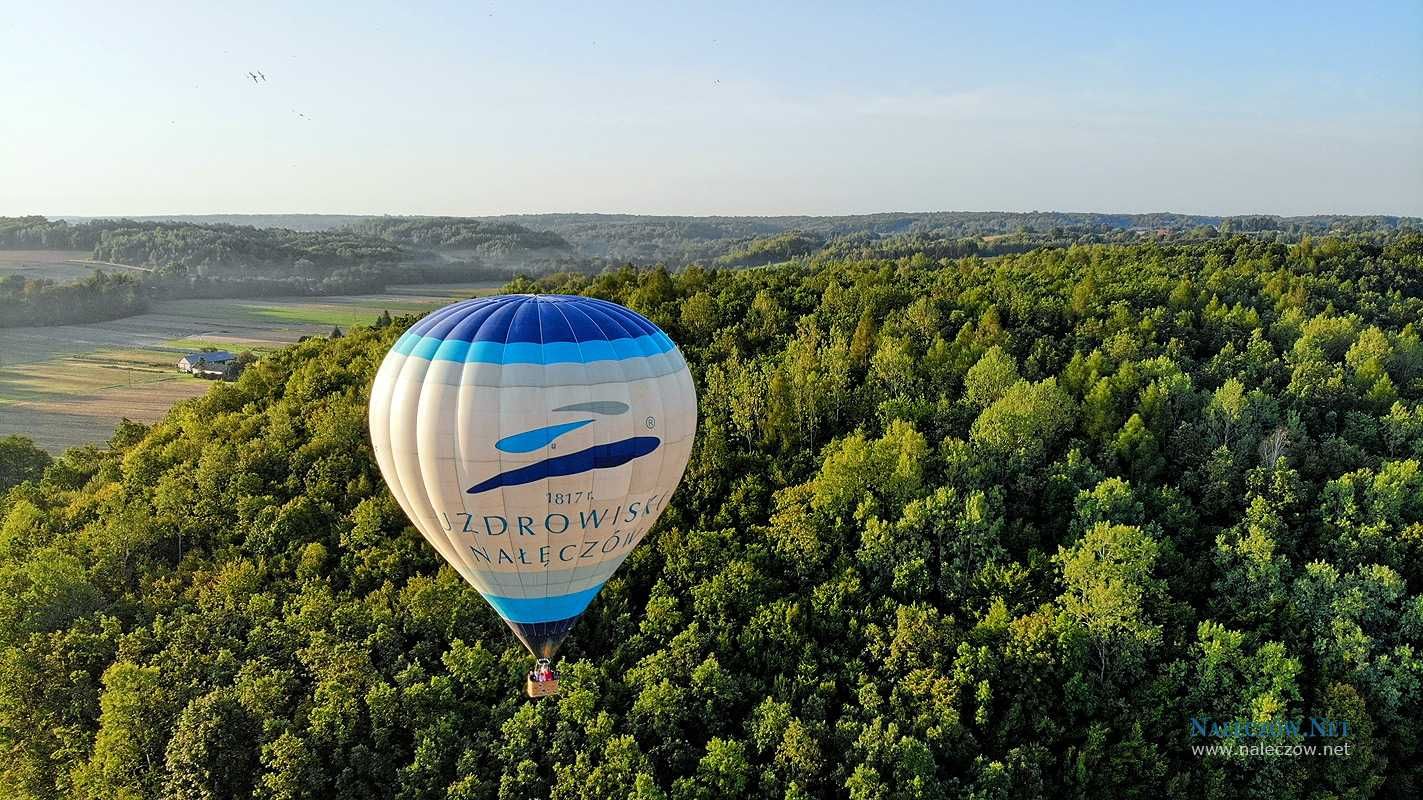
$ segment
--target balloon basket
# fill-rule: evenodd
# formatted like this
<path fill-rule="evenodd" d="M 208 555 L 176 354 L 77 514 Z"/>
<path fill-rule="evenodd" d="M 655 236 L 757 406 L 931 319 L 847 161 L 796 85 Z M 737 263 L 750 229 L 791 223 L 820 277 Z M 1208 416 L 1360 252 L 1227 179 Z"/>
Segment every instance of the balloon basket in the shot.
<path fill-rule="evenodd" d="M 548 659 L 540 658 L 537 663 L 535 669 L 527 673 L 525 691 L 528 697 L 535 699 L 555 695 L 559 693 L 558 674 L 550 668 Z M 543 679 L 538 679 L 541 674 Z"/>
<path fill-rule="evenodd" d="M 536 699 L 537 698 L 551 696 L 558 694 L 559 690 L 558 680 L 554 678 L 541 681 L 535 680 L 533 673 L 529 673 L 526 679 L 526 685 L 525 690 L 528 697 Z"/>

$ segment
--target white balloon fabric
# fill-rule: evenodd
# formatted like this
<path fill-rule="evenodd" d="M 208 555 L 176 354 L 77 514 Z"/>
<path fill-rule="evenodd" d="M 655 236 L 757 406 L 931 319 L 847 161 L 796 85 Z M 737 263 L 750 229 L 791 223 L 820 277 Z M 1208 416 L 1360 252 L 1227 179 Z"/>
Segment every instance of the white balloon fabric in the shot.
<path fill-rule="evenodd" d="M 692 448 L 696 425 L 696 394 L 685 360 L 669 337 L 649 320 L 622 306 L 598 299 L 562 295 L 503 295 L 460 302 L 431 313 L 407 331 L 385 357 L 370 392 L 370 432 L 379 468 L 397 501 L 427 540 L 491 604 L 536 657 L 551 658 L 599 590 L 657 520 L 680 481 Z"/>

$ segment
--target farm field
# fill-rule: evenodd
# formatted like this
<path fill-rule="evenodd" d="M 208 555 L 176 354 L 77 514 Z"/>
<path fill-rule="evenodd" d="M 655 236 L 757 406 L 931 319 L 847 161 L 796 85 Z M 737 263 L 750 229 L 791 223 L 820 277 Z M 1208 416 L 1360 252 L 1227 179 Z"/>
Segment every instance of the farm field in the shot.
<path fill-rule="evenodd" d="M 25 434 L 54 454 L 72 446 L 106 442 L 121 418 L 150 422 L 159 418 L 175 403 L 206 392 L 211 383 L 177 372 L 175 364 L 182 355 L 208 346 L 233 351 L 268 351 L 295 342 L 303 336 L 327 336 L 333 328 L 371 323 L 384 309 L 395 315 L 426 312 L 459 298 L 494 292 L 499 283 L 406 285 L 378 295 L 165 301 L 155 304 L 150 313 L 107 322 L 82 325 L 0 329 L 0 435 Z"/>
<path fill-rule="evenodd" d="M 91 259 L 92 253 L 87 250 L 0 250 L 0 280 L 15 274 L 30 279 L 44 278 L 59 283 L 65 283 L 82 280 L 95 273 L 100 267 L 93 265 L 65 263 L 69 261 Z"/>

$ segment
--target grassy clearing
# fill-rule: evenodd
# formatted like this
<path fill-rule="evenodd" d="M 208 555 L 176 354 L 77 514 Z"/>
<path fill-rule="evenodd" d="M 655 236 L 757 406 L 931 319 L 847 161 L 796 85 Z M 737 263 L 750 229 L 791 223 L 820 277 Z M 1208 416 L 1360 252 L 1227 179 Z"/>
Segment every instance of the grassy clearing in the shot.
<path fill-rule="evenodd" d="M 129 349 L 125 350 L 103 350 L 0 369 L 0 399 L 13 403 L 25 401 L 50 402 L 111 389 L 180 379 L 197 380 L 176 372 L 175 365 L 177 358 L 174 354 L 158 350 Z"/>
<path fill-rule="evenodd" d="M 319 304 L 253 307 L 251 312 L 261 319 L 293 324 L 315 324 L 325 326 L 334 326 L 349 327 L 355 325 L 372 324 L 383 310 L 389 310 L 394 316 L 423 307 L 416 304 L 391 304 L 378 308 L 369 306 L 339 306 Z M 401 308 L 401 305 L 414 307 L 409 309 Z"/>
<path fill-rule="evenodd" d="M 216 338 L 190 337 L 172 340 L 165 343 L 165 348 L 175 354 L 175 361 L 178 356 L 207 349 L 228 350 L 234 352 L 242 352 L 246 350 L 252 350 L 260 353 L 285 345 L 285 342 L 277 343 L 254 342 L 247 346 L 235 345 L 231 338 Z"/>

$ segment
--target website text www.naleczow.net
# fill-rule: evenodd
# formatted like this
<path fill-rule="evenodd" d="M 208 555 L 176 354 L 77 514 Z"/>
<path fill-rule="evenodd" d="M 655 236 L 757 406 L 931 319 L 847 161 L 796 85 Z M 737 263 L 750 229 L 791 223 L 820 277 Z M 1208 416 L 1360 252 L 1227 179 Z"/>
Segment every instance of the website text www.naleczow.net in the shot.
<path fill-rule="evenodd" d="M 1349 739 L 1350 727 L 1347 720 L 1315 717 L 1304 719 L 1278 719 L 1261 721 L 1237 719 L 1219 720 L 1209 717 L 1190 717 L 1187 729 L 1192 754 L 1199 756 L 1248 757 L 1350 756 L 1354 745 Z M 1322 740 L 1317 744 L 1310 740 Z"/>

